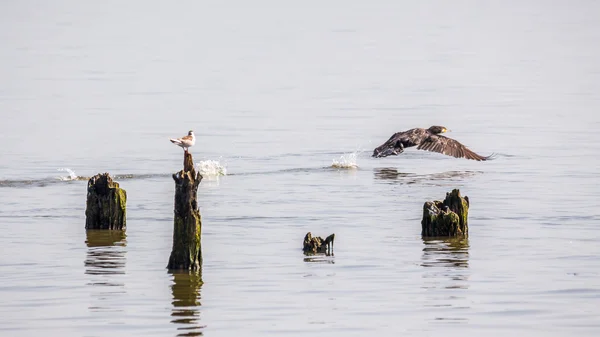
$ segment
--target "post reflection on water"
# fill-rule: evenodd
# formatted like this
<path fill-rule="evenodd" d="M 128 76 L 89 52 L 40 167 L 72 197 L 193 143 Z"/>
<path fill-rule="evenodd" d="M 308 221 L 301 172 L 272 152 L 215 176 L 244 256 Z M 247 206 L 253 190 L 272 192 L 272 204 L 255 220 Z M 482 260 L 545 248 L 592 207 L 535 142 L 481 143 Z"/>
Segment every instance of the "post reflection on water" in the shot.
<path fill-rule="evenodd" d="M 203 335 L 202 330 L 205 326 L 199 324 L 201 289 L 203 283 L 201 270 L 199 271 L 171 271 L 173 278 L 171 287 L 173 299 L 172 303 L 173 307 L 171 315 L 173 318 L 170 323 L 176 324 L 178 332 L 177 336 L 199 336 Z"/>
<path fill-rule="evenodd" d="M 422 276 L 424 280 L 423 288 L 427 290 L 427 298 L 424 305 L 425 310 L 432 313 L 435 321 L 459 323 L 468 321 L 466 310 L 459 309 L 469 309 L 469 304 L 466 296 L 469 286 L 469 243 L 468 238 L 423 238 L 423 252 L 421 266 L 424 267 Z"/>
<path fill-rule="evenodd" d="M 304 261 L 304 262 L 313 263 L 335 264 L 333 251 L 331 253 L 309 254 L 305 254 Z"/>
<path fill-rule="evenodd" d="M 88 230 L 86 233 L 86 244 L 88 248 L 84 263 L 85 267 L 85 274 L 89 275 L 87 285 L 92 287 L 90 292 L 93 298 L 92 303 L 89 308 L 91 312 L 104 311 L 121 311 L 119 303 L 119 299 L 125 292 L 124 278 L 126 261 L 126 235 L 124 231 L 114 230 Z"/>

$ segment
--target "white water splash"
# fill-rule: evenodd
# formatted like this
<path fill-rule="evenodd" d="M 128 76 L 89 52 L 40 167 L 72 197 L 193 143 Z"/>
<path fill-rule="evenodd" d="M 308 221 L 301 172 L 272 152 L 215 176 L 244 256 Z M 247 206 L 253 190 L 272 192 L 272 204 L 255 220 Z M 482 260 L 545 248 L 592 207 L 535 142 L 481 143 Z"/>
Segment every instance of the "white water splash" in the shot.
<path fill-rule="evenodd" d="M 360 152 L 359 151 L 355 151 L 355 152 L 347 154 L 342 155 L 337 159 L 333 159 L 333 161 L 331 167 L 333 168 L 350 169 L 354 169 L 358 168 L 357 161 L 357 157 Z"/>
<path fill-rule="evenodd" d="M 205 177 L 216 177 L 223 176 L 227 175 L 227 171 L 226 166 L 220 163 L 220 161 L 210 160 L 202 161 L 196 164 L 198 172 Z"/>
<path fill-rule="evenodd" d="M 68 176 L 62 176 L 58 177 L 59 180 L 64 181 L 69 181 L 76 180 L 79 178 L 75 173 L 74 171 L 68 168 L 61 168 L 57 171 L 66 172 L 70 175 Z"/>

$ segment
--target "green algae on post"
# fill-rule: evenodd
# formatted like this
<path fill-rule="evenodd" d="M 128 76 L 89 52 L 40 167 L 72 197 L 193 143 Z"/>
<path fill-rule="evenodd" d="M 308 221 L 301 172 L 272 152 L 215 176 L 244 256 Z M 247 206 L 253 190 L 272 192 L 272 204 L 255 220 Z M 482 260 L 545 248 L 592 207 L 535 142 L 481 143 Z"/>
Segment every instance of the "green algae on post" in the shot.
<path fill-rule="evenodd" d="M 172 175 L 175 182 L 174 219 L 173 245 L 167 268 L 171 270 L 199 270 L 202 264 L 201 243 L 201 217 L 198 206 L 197 197 L 197 192 L 199 184 L 203 178 L 201 174 L 195 171 L 192 155 L 187 150 L 184 154 L 184 169 Z"/>
<path fill-rule="evenodd" d="M 108 173 L 104 173 L 95 175 L 89 179 L 87 188 L 86 217 L 85 229 L 97 229 L 124 230 L 126 227 L 126 207 L 127 195 L 125 190 L 121 188 L 117 182 L 114 182 Z"/>
<path fill-rule="evenodd" d="M 426 201 L 423 207 L 422 232 L 422 237 L 443 237 L 464 236 L 468 236 L 468 216 L 469 200 L 467 196 L 463 198 L 458 189 L 454 189 L 451 193 L 447 193 L 444 201 Z"/>

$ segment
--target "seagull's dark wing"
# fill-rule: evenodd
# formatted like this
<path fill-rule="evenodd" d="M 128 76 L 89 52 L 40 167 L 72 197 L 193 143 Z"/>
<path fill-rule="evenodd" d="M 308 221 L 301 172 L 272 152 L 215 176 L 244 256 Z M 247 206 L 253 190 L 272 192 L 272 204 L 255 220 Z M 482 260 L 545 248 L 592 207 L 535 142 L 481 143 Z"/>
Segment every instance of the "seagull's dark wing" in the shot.
<path fill-rule="evenodd" d="M 475 153 L 456 140 L 439 135 L 431 135 L 426 138 L 418 145 L 417 149 L 440 153 L 458 158 L 463 158 L 480 161 L 490 160 L 491 156 L 484 157 Z"/>

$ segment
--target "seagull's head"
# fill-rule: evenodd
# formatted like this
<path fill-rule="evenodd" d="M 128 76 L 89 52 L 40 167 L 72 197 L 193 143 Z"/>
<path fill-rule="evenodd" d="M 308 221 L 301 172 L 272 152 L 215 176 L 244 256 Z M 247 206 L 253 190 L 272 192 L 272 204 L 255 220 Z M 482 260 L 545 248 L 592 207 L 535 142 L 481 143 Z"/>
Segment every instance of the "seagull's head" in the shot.
<path fill-rule="evenodd" d="M 193 130 L 190 130 L 188 133 L 189 136 L 193 136 L 194 134 Z"/>
<path fill-rule="evenodd" d="M 430 132 L 434 134 L 438 134 L 447 132 L 449 131 L 446 127 L 440 126 L 432 126 L 427 130 Z"/>

